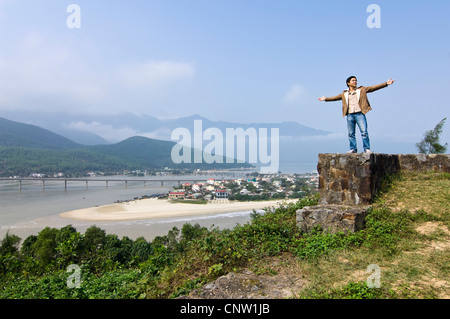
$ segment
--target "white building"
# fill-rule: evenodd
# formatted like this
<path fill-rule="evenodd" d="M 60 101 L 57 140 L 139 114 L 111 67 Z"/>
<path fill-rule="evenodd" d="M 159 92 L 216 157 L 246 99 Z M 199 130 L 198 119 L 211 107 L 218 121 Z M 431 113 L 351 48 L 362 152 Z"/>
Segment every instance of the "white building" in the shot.
<path fill-rule="evenodd" d="M 215 195 L 216 199 L 227 199 L 229 196 L 228 190 L 219 189 L 215 191 Z"/>

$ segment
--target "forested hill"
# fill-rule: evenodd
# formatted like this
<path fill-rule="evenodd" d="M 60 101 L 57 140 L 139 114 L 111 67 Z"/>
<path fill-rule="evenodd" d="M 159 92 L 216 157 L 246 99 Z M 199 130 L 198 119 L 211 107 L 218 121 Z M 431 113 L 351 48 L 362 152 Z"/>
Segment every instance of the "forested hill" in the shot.
<path fill-rule="evenodd" d="M 89 146 L 83 146 L 61 136 L 36 126 L 19 123 L 0 118 L 0 177 L 19 176 L 27 176 L 33 173 L 37 173 L 50 175 L 61 172 L 67 175 L 80 176 L 92 171 L 99 171 L 107 173 L 121 172 L 125 170 L 154 170 L 167 168 L 178 169 L 194 169 L 199 168 L 204 169 L 242 167 L 250 167 L 250 164 L 175 164 L 171 158 L 171 151 L 175 143 L 170 141 L 164 141 L 141 137 L 132 137 L 116 144 Z"/>
<path fill-rule="evenodd" d="M 0 117 L 0 146 L 12 146 L 29 147 L 43 149 L 68 149 L 80 147 L 81 145 L 74 142 L 62 136 L 37 126 L 13 121 Z"/>

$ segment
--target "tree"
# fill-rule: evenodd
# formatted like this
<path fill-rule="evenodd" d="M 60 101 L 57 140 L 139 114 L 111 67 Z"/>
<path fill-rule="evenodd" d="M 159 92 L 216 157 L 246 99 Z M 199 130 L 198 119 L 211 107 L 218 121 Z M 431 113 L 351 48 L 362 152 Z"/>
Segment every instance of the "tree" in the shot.
<path fill-rule="evenodd" d="M 10 235 L 8 230 L 3 240 L 0 243 L 0 255 L 5 255 L 9 254 L 11 255 L 15 254 L 19 251 L 18 247 L 21 240 L 18 236 L 14 235 Z"/>
<path fill-rule="evenodd" d="M 440 134 L 442 133 L 442 129 L 446 119 L 446 117 L 439 122 L 433 130 L 427 131 L 425 132 L 424 137 L 422 141 L 416 144 L 417 150 L 418 148 L 419 153 L 426 154 L 442 154 L 446 152 L 447 148 L 447 143 L 444 145 L 439 144 Z"/>
<path fill-rule="evenodd" d="M 56 248 L 58 244 L 56 239 L 58 235 L 59 230 L 55 228 L 46 227 L 41 231 L 40 231 L 32 247 L 33 253 L 41 265 L 45 267 L 54 261 L 57 253 Z"/>
<path fill-rule="evenodd" d="M 83 239 L 83 245 L 86 252 L 92 253 L 96 253 L 98 249 L 100 249 L 105 243 L 106 236 L 106 232 L 100 228 L 94 225 L 88 228 L 85 232 Z"/>

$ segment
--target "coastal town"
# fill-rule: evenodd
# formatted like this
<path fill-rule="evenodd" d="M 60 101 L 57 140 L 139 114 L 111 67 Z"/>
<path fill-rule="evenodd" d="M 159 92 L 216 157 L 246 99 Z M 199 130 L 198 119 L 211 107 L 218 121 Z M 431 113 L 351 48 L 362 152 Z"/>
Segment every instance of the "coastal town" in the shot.
<path fill-rule="evenodd" d="M 176 201 L 206 202 L 211 201 L 254 201 L 278 199 L 291 199 L 302 198 L 318 191 L 319 181 L 319 175 L 316 171 L 309 173 L 290 173 L 264 174 L 246 171 L 224 170 L 220 171 L 214 170 L 175 170 L 167 168 L 159 171 L 142 171 L 138 170 L 117 172 L 114 176 L 100 172 L 88 172 L 85 176 L 93 181 L 101 179 L 107 181 L 115 176 L 119 176 L 125 177 L 124 181 L 128 181 L 127 176 L 131 178 L 129 181 L 137 181 L 148 176 L 163 178 L 159 182 L 166 180 L 174 182 L 173 177 L 180 177 L 177 185 L 170 191 L 163 193 L 145 195 L 142 199 L 154 197 Z M 49 178 L 68 179 L 62 172 L 51 176 L 36 173 L 28 175 L 28 178 L 45 180 Z M 195 182 L 180 182 L 182 176 L 199 180 Z M 9 179 L 21 179 L 17 175 Z"/>
<path fill-rule="evenodd" d="M 233 200 L 244 201 L 295 198 L 301 198 L 317 191 L 319 177 L 317 173 L 309 173 L 307 174 L 279 174 L 269 175 L 251 174 L 241 178 L 222 180 L 220 179 L 210 178 L 204 183 L 184 183 L 176 187 L 168 193 L 168 198 L 172 200 L 205 200 L 210 201 Z"/>

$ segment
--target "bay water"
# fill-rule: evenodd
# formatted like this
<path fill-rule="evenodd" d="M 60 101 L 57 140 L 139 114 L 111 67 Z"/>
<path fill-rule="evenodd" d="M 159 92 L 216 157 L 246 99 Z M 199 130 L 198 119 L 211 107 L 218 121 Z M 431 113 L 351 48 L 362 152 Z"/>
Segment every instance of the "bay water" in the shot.
<path fill-rule="evenodd" d="M 146 177 L 144 179 L 165 179 L 163 187 L 159 181 L 143 183 L 143 178 L 136 177 L 132 178 L 121 175 L 120 179 L 133 179 L 127 183 L 123 181 L 109 181 L 107 187 L 105 181 L 97 181 L 101 178 L 90 178 L 86 188 L 85 181 L 69 181 L 65 190 L 63 178 L 59 181 L 46 181 L 44 188 L 42 181 L 22 181 L 21 191 L 19 188 L 19 180 L 0 181 L 0 239 L 3 239 L 7 232 L 18 235 L 22 240 L 31 235 L 37 235 L 45 226 L 58 228 L 71 225 L 83 233 L 88 227 L 95 225 L 109 233 L 115 234 L 120 237 L 127 236 L 133 239 L 141 236 L 151 241 L 155 236 L 165 235 L 174 227 L 181 228 L 185 223 L 198 224 L 205 227 L 234 228 L 237 223 L 243 224 L 250 220 L 250 212 L 238 212 L 197 216 L 145 220 L 123 221 L 78 221 L 60 217 L 59 214 L 67 211 L 103 205 L 112 204 L 116 201 L 124 201 L 151 195 L 166 193 L 178 186 L 178 180 L 189 179 L 207 178 L 223 179 L 231 176 L 212 175 L 206 177 L 186 175 L 182 176 Z M 108 177 L 116 180 L 118 177 Z"/>
<path fill-rule="evenodd" d="M 70 224 L 82 233 L 88 228 L 93 225 L 97 226 L 109 233 L 115 234 L 120 237 L 127 236 L 133 239 L 141 236 L 151 241 L 155 236 L 163 236 L 174 227 L 181 229 L 185 223 L 198 224 L 204 227 L 233 228 L 238 224 L 246 224 L 250 219 L 251 211 L 214 214 L 207 215 L 131 221 L 78 221 L 60 217 L 59 214 L 68 211 L 111 204 L 118 200 L 123 201 L 155 194 L 166 193 L 172 190 L 184 179 L 204 179 L 213 178 L 217 180 L 231 178 L 242 178 L 252 171 L 236 171 L 229 173 L 212 173 L 205 175 L 177 175 L 134 177 L 124 176 L 102 177 L 90 177 L 87 184 L 83 181 L 71 181 L 67 183 L 67 190 L 64 186 L 64 179 L 56 181 L 46 181 L 44 186 L 40 180 L 32 181 L 23 181 L 20 189 L 18 180 L 0 181 L 0 240 L 4 238 L 7 232 L 18 235 L 23 240 L 30 235 L 37 235 L 45 226 L 60 228 Z M 279 166 L 283 173 L 310 173 L 316 170 L 316 163 L 293 163 Z M 120 181 L 109 181 L 107 186 L 105 181 L 99 181 L 99 179 L 112 179 Z M 151 179 L 156 181 L 143 183 L 143 179 L 147 180 Z M 163 186 L 161 186 L 160 179 L 165 179 Z M 124 179 L 132 180 L 125 184 Z"/>

